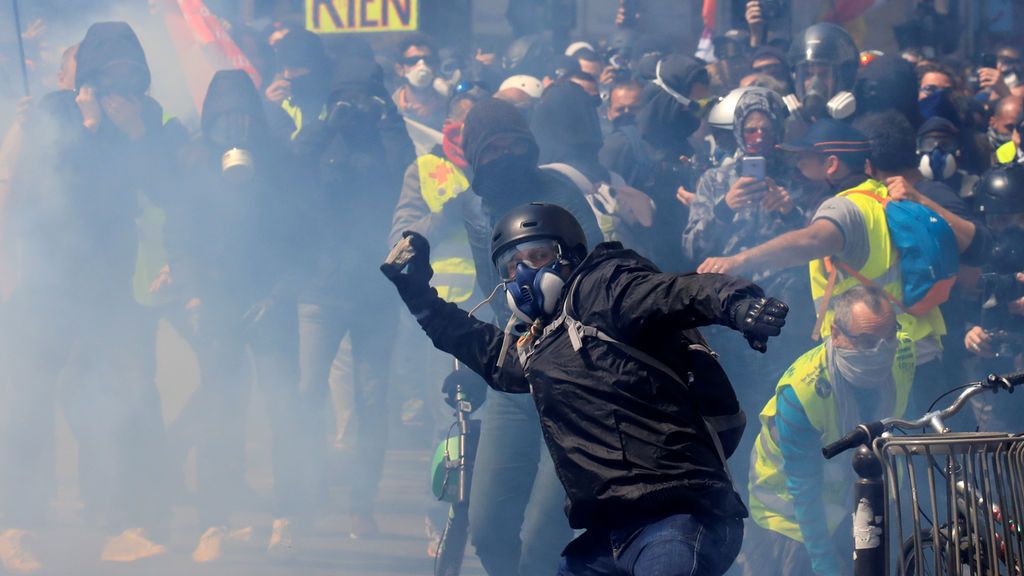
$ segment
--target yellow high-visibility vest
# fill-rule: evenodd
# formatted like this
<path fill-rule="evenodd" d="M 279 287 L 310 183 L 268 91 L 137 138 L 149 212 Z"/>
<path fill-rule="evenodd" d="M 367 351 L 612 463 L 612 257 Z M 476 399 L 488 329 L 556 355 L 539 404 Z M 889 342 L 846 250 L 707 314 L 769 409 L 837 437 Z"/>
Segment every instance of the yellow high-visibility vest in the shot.
<path fill-rule="evenodd" d="M 296 129 L 291 133 L 290 138 L 294 140 L 303 127 L 303 116 L 301 108 L 293 104 L 290 97 L 281 101 L 281 107 L 292 120 Z M 321 120 L 326 120 L 327 116 L 326 105 L 321 111 L 318 117 Z"/>
<path fill-rule="evenodd" d="M 788 491 L 776 421 L 778 396 L 784 386 L 792 388 L 811 424 L 820 434 L 821 446 L 834 442 L 847 432 L 841 426 L 838 404 L 828 372 L 824 342 L 804 354 L 793 363 L 778 382 L 775 394 L 760 413 L 761 429 L 751 456 L 751 469 L 749 483 L 749 495 L 751 518 L 763 528 L 774 531 L 800 542 L 804 540 L 795 516 L 792 497 Z M 824 485 L 822 490 L 829 532 L 833 533 L 843 517 L 851 513 L 847 497 L 852 484 L 852 472 L 848 458 L 837 458 L 824 462 Z M 896 391 L 893 417 L 902 416 L 906 408 L 914 376 L 916 362 L 914 341 L 907 336 L 901 336 L 893 367 L 893 375 Z"/>
<path fill-rule="evenodd" d="M 881 183 L 868 178 L 864 183 L 838 194 L 854 203 L 862 212 L 867 229 L 870 251 L 868 258 L 858 272 L 882 288 L 898 301 L 903 301 L 902 283 L 897 250 L 892 246 L 883 205 L 876 200 L 862 194 L 854 194 L 854 190 L 863 190 L 883 198 L 888 197 L 887 188 Z M 936 307 L 924 315 L 916 316 L 906 313 L 897 313 L 901 331 L 907 334 L 916 342 L 928 337 L 938 338 L 946 334 L 946 329 L 940 309 Z M 811 288 L 816 310 L 820 315 L 821 304 L 826 292 L 831 269 L 823 258 L 809 262 Z M 834 298 L 860 282 L 856 277 L 844 273 L 841 269 L 836 271 L 837 277 L 831 297 Z M 821 325 L 820 335 L 823 340 L 830 335 L 833 311 L 829 308 Z"/>
<path fill-rule="evenodd" d="M 432 284 L 442 299 L 456 304 L 466 301 L 473 295 L 476 279 L 476 272 L 469 246 L 468 238 L 464 229 L 460 229 L 448 238 L 432 239 L 431 262 L 434 272 Z M 445 158 L 434 154 L 426 154 L 417 159 L 421 195 L 432 213 L 440 213 L 443 209 L 444 205 L 469 189 L 469 182 L 461 170 Z"/>

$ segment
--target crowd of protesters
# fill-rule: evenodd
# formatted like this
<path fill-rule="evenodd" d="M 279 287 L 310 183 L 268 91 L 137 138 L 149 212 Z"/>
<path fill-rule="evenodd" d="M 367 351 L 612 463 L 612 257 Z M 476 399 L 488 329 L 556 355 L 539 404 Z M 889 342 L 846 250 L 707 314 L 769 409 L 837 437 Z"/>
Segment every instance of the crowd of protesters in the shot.
<path fill-rule="evenodd" d="M 891 413 L 920 414 L 944 391 L 985 373 L 1020 367 L 1024 329 L 1024 169 L 1017 151 L 1024 128 L 1024 67 L 1020 47 L 991 46 L 992 61 L 973 63 L 917 46 L 886 55 L 860 45 L 838 25 L 821 23 L 776 39 L 757 0 L 746 3 L 746 28 L 722 34 L 693 57 L 698 39 L 639 32 L 646 17 L 621 4 L 613 37 L 574 42 L 522 25 L 504 50 L 481 42 L 451 70 L 436 39 L 410 33 L 387 55 L 354 38 L 328 52 L 322 38 L 295 23 L 232 31 L 265 80 L 259 85 L 243 70 L 220 70 L 211 79 L 196 123 L 171 117 L 153 94 L 144 38 L 124 22 L 96 22 L 63 54 L 57 90 L 21 103 L 0 149 L 0 362 L 4 393 L 0 437 L 0 561 L 13 573 L 33 573 L 47 564 L 33 538 L 53 521 L 49 503 L 55 492 L 55 418 L 60 406 L 79 445 L 79 479 L 85 521 L 110 533 L 100 558 L 125 563 L 166 553 L 171 504 L 184 489 L 183 468 L 195 450 L 195 563 L 211 563 L 253 533 L 238 518 L 253 507 L 245 477 L 246 408 L 254 384 L 264 396 L 270 430 L 274 495 L 268 552 L 298 555 L 329 509 L 335 443 L 344 445 L 351 538 L 378 537 L 375 508 L 394 406 L 404 402 L 443 437 L 452 418 L 441 390 L 453 359 L 431 347 L 376 267 L 408 230 L 428 238 L 437 295 L 469 311 L 506 280 L 491 260 L 492 230 L 508 212 L 530 201 L 561 205 L 580 223 L 590 246 L 616 241 L 667 273 L 724 273 L 756 283 L 791 309 L 784 332 L 760 355 L 719 325 L 704 330 L 748 420 L 730 461 L 734 486 L 751 511 L 736 571 L 790 576 L 847 573 L 844 533 L 828 513 L 831 484 L 815 454 L 825 437 Z M 562 509 L 566 498 L 531 396 L 498 391 L 470 378 L 463 388 L 484 409 L 469 512 L 471 542 L 489 576 L 554 574 L 574 532 Z M 947 299 L 921 314 L 905 309 L 881 199 L 920 204 L 948 224 L 960 273 Z M 179 415 L 165 427 L 157 384 L 157 334 L 164 322 L 185 339 L 197 358 L 201 382 Z M 977 402 L 968 428 L 1017 432 L 1014 405 Z M 423 510 L 433 555 L 448 513 L 424 492 Z M 501 296 L 475 316 L 513 330 L 515 313 Z M 521 22 L 533 2 L 509 2 L 509 22 Z"/>

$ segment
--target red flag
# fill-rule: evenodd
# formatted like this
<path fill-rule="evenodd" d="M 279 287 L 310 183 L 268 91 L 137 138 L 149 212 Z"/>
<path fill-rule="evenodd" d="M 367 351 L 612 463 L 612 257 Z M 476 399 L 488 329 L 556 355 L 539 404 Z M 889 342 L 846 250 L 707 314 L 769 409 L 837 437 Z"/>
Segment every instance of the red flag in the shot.
<path fill-rule="evenodd" d="M 217 70 L 231 68 L 242 69 L 249 74 L 258 89 L 261 85 L 261 78 L 246 56 L 238 47 L 216 17 L 211 13 L 203 0 L 163 0 L 163 13 L 166 28 L 178 54 L 184 75 L 197 110 L 200 110 L 208 84 Z"/>
<path fill-rule="evenodd" d="M 717 7 L 717 0 L 704 0 L 702 10 L 702 17 L 705 30 L 713 31 L 716 23 Z"/>

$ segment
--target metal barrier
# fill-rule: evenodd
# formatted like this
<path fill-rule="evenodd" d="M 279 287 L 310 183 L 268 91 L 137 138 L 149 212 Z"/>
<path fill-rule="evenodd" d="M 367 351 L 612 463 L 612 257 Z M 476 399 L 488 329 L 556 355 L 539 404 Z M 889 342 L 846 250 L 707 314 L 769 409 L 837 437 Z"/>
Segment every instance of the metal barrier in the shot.
<path fill-rule="evenodd" d="M 1024 565 L 1024 537 L 1020 528 L 1024 517 L 1024 436 L 986 433 L 957 433 L 937 435 L 880 437 L 873 442 L 873 452 L 884 468 L 886 497 L 884 523 L 887 573 L 909 576 L 933 575 L 1022 576 Z"/>

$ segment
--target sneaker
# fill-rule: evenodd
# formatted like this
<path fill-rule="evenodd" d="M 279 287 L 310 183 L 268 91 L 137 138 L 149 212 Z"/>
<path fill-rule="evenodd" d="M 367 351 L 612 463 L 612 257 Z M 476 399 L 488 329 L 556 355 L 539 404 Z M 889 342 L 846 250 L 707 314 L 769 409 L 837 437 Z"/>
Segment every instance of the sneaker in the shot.
<path fill-rule="evenodd" d="M 162 554 L 166 552 L 166 548 L 149 540 L 142 528 L 125 529 L 120 535 L 109 538 L 101 554 L 101 561 L 127 563 Z"/>
<path fill-rule="evenodd" d="M 43 567 L 32 550 L 33 535 L 28 531 L 13 529 L 9 529 L 0 533 L 0 560 L 7 571 L 17 574 L 29 574 L 39 570 Z"/>
<path fill-rule="evenodd" d="M 226 549 L 247 542 L 251 539 L 253 531 L 252 527 L 246 527 L 233 530 L 228 530 L 227 526 L 215 526 L 207 529 L 201 537 L 199 543 L 192 554 L 193 561 L 197 563 L 206 563 L 215 561 L 221 558 Z"/>
<path fill-rule="evenodd" d="M 379 529 L 375 519 L 371 514 L 358 513 L 351 516 L 351 526 L 349 536 L 352 539 L 362 539 L 373 538 L 379 535 Z"/>
<path fill-rule="evenodd" d="M 294 549 L 293 530 L 291 521 L 286 518 L 278 518 L 273 521 L 272 533 L 267 548 L 268 553 L 283 555 L 288 555 L 292 553 Z"/>

